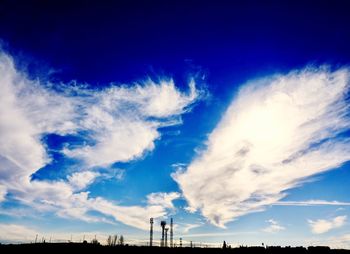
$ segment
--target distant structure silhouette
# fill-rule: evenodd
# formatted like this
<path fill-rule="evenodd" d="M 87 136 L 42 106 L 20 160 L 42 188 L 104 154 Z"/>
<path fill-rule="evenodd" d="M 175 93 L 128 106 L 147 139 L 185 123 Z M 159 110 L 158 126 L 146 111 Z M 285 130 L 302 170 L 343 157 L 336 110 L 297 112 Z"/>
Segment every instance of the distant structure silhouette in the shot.
<path fill-rule="evenodd" d="M 171 218 L 170 221 L 170 246 L 171 248 L 174 247 L 173 244 L 173 218 Z"/>
<path fill-rule="evenodd" d="M 227 245 L 225 241 L 223 241 L 223 247 L 221 248 L 226 249 L 227 247 Z"/>
<path fill-rule="evenodd" d="M 150 247 L 152 247 L 153 243 L 153 225 L 154 221 L 153 218 L 150 218 Z"/>
<path fill-rule="evenodd" d="M 180 240 L 180 247 L 182 247 L 182 238 L 178 239 Z"/>
<path fill-rule="evenodd" d="M 161 247 L 164 247 L 165 233 L 165 231 L 166 221 L 161 221 L 162 233 L 161 243 Z"/>
<path fill-rule="evenodd" d="M 168 247 L 168 240 L 167 242 L 168 236 L 168 232 L 169 228 L 165 228 L 165 247 Z"/>

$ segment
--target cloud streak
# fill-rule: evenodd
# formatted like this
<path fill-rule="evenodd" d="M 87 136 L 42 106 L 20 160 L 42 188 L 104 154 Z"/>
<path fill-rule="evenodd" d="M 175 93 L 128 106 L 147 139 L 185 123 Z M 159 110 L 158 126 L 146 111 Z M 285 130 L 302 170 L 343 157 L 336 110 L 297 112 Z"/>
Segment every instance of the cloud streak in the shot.
<path fill-rule="evenodd" d="M 338 167 L 350 159 L 350 143 L 349 139 L 339 134 L 349 130 L 350 122 L 346 97 L 349 91 L 349 69 L 344 68 L 333 71 L 326 67 L 308 68 L 283 75 L 275 75 L 263 79 L 250 81 L 242 87 L 226 111 L 219 123 L 209 136 L 205 148 L 191 163 L 185 170 L 179 170 L 172 175 L 181 189 L 191 211 L 199 210 L 210 222 L 217 226 L 224 227 L 226 223 L 246 214 L 263 210 L 268 205 L 274 204 L 286 196 L 286 190 L 299 186 L 309 177 Z"/>
<path fill-rule="evenodd" d="M 321 200 L 308 200 L 306 201 L 279 201 L 273 204 L 273 205 L 278 206 L 350 206 L 350 202 L 331 201 Z"/>

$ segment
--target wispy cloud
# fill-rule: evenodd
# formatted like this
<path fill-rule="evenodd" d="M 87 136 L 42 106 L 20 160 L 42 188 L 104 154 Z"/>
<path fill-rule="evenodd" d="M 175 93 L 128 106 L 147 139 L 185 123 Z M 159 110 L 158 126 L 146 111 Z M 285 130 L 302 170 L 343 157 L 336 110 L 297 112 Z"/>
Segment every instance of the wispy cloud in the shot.
<path fill-rule="evenodd" d="M 322 205 L 329 206 L 350 206 L 350 202 L 331 201 L 321 200 L 307 200 L 305 201 L 280 201 L 276 202 L 273 204 L 271 205 L 282 206 L 324 206 Z"/>
<path fill-rule="evenodd" d="M 159 192 L 157 193 L 153 193 L 147 196 L 147 203 L 151 205 L 161 205 L 168 208 L 174 208 L 173 202 L 171 202 L 175 199 L 176 199 L 180 198 L 180 194 L 176 192 L 165 193 L 161 193 Z"/>
<path fill-rule="evenodd" d="M 311 228 L 312 233 L 317 234 L 322 234 L 327 232 L 333 229 L 342 227 L 345 223 L 347 219 L 347 216 L 338 216 L 334 218 L 329 220 L 321 219 L 315 220 L 317 221 L 309 220 L 308 219 L 308 223 Z"/>
<path fill-rule="evenodd" d="M 103 214 L 112 216 L 116 220 L 128 225 L 139 228 L 139 229 L 148 230 L 149 228 L 149 222 L 146 218 L 154 217 L 158 224 L 158 218 L 166 217 L 170 209 L 174 209 L 172 202 L 175 199 L 179 197 L 178 193 L 173 192 L 168 194 L 164 193 L 153 193 L 147 196 L 147 202 L 146 206 L 122 206 L 106 200 L 102 198 L 89 198 L 84 206 L 93 210 L 98 211 Z M 160 198 L 156 198 L 156 201 L 153 199 L 155 196 Z"/>
<path fill-rule="evenodd" d="M 116 169 L 114 174 L 113 177 L 114 178 L 119 181 L 122 181 L 124 179 L 125 175 L 125 170 L 123 169 Z"/>
<path fill-rule="evenodd" d="M 140 157 L 146 151 L 154 149 L 154 141 L 160 137 L 158 130 L 159 127 L 176 124 L 180 123 L 179 115 L 187 111 L 189 106 L 197 99 L 198 93 L 193 82 L 190 85 L 190 90 L 189 94 L 184 94 L 177 90 L 172 80 L 163 80 L 158 84 L 150 81 L 130 87 L 122 86 L 114 86 L 99 92 L 90 92 L 88 100 L 85 98 L 81 100 L 77 118 L 83 118 L 79 121 L 81 129 L 88 131 L 96 144 L 92 145 L 86 145 L 82 147 L 67 148 L 63 151 L 67 156 L 79 158 L 87 162 L 90 167 L 93 166 L 108 165 L 117 161 L 122 162 L 128 161 Z M 75 96 L 74 100 L 78 100 Z"/>
<path fill-rule="evenodd" d="M 176 233 L 177 232 L 181 232 L 182 236 L 184 234 L 188 234 L 192 229 L 197 228 L 203 226 L 203 223 L 181 223 L 177 222 L 175 226 Z"/>
<path fill-rule="evenodd" d="M 5 186 L 1 186 L 0 184 L 0 202 L 4 201 L 5 199 L 5 197 L 7 193 Z"/>
<path fill-rule="evenodd" d="M 274 204 L 286 196 L 286 190 L 300 185 L 310 176 L 338 167 L 350 159 L 350 143 L 349 139 L 339 134 L 349 129 L 350 123 L 348 112 L 349 106 L 345 99 L 349 89 L 349 81 L 350 71 L 346 68 L 332 71 L 325 67 L 319 68 L 308 68 L 283 75 L 276 75 L 258 80 L 254 80 L 244 85 L 230 105 L 220 122 L 210 135 L 206 143 L 206 149 L 199 154 L 186 169 L 179 170 L 172 175 L 179 185 L 192 211 L 199 210 L 212 223 L 223 228 L 226 223 L 248 213 L 264 210 L 267 205 Z"/>
<path fill-rule="evenodd" d="M 283 230 L 285 230 L 285 227 L 281 226 L 278 222 L 272 219 L 271 219 L 267 221 L 269 224 L 270 225 L 263 229 L 261 229 L 265 232 L 270 233 L 277 233 Z"/>
<path fill-rule="evenodd" d="M 93 183 L 96 178 L 100 175 L 98 172 L 86 171 L 82 171 L 84 172 L 76 172 L 69 176 L 68 177 L 68 181 L 71 186 L 76 190 L 80 190 L 86 188 L 89 184 Z"/>
<path fill-rule="evenodd" d="M 162 79 L 157 83 L 149 80 L 131 85 L 111 85 L 107 88 L 95 90 L 79 84 L 44 84 L 37 80 L 31 80 L 16 69 L 10 56 L 0 52 L 0 201 L 5 201 L 8 194 L 14 199 L 35 209 L 44 212 L 52 212 L 64 217 L 71 217 L 88 221 L 99 221 L 104 219 L 88 215 L 88 211 L 95 210 L 112 217 L 128 225 L 145 228 L 144 218 L 165 216 L 168 210 L 173 208 L 171 201 L 178 197 L 173 194 L 151 194 L 146 206 L 119 206 L 116 201 L 106 200 L 100 197 L 91 198 L 88 191 L 84 191 L 97 177 L 104 177 L 103 173 L 98 172 L 96 166 L 107 167 L 116 162 L 124 162 L 140 158 L 144 153 L 153 149 L 156 141 L 161 135 L 159 128 L 181 123 L 181 114 L 188 112 L 193 104 L 200 97 L 200 92 L 196 89 L 194 81 L 190 81 L 188 93 L 179 91 L 171 79 Z M 41 138 L 48 134 L 69 135 L 78 136 L 84 140 L 80 145 L 67 143 L 61 153 L 79 160 L 84 171 L 76 172 L 64 179 L 58 180 L 32 180 L 31 176 L 38 170 L 52 161 L 46 150 L 46 145 Z M 120 180 L 124 173 L 114 176 Z"/>
<path fill-rule="evenodd" d="M 248 231 L 246 232 L 214 232 L 204 233 L 188 234 L 182 235 L 185 237 L 194 238 L 211 237 L 216 237 L 229 236 L 246 235 L 254 235 L 258 233 L 255 231 Z"/>

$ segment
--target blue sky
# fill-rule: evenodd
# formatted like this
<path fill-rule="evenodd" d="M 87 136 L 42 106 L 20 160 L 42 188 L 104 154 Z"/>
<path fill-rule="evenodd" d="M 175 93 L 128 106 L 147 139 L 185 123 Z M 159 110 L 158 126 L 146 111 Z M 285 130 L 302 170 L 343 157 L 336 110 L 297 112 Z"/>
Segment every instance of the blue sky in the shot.
<path fill-rule="evenodd" d="M 350 157 L 349 130 L 350 34 L 346 3 L 340 1 L 280 3 L 269 1 L 263 3 L 251 2 L 233 4 L 226 1 L 205 2 L 193 1 L 180 2 L 170 1 L 107 2 L 5 1 L 0 6 L 0 141 L 0 242 L 32 242 L 36 235 L 57 241 L 97 237 L 103 243 L 109 234 L 123 234 L 129 243 L 147 243 L 150 216 L 155 218 L 155 239 L 159 240 L 160 220 L 174 218 L 176 242 L 181 236 L 185 243 L 219 244 L 224 240 L 233 245 L 311 245 L 328 244 L 334 247 L 350 247 L 349 215 Z"/>

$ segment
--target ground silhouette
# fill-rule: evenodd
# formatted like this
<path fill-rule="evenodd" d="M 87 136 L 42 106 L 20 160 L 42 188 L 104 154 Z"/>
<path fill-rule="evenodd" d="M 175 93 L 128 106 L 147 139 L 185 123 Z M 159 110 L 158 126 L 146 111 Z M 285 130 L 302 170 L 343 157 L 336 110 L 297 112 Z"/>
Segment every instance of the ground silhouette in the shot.
<path fill-rule="evenodd" d="M 182 254 L 247 254 L 251 253 L 264 254 L 275 254 L 279 253 L 286 254 L 317 254 L 321 253 L 336 254 L 350 254 L 350 250 L 338 249 L 331 249 L 327 247 L 318 246 L 320 247 L 288 247 L 270 246 L 265 248 L 263 247 L 250 247 L 228 248 L 190 248 L 186 247 L 182 248 L 179 247 L 175 248 L 147 247 L 133 246 L 108 246 L 84 243 L 39 243 L 35 244 L 4 244 L 0 245 L 0 253 L 4 254 L 7 253 L 33 253 L 37 254 L 42 253 L 46 253 L 50 254 L 55 253 L 59 253 L 63 254 L 72 253 L 82 254 L 91 253 L 101 254 L 108 253 L 129 254 L 133 253 L 148 254 L 173 254 L 177 253 Z"/>

